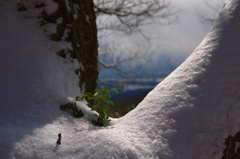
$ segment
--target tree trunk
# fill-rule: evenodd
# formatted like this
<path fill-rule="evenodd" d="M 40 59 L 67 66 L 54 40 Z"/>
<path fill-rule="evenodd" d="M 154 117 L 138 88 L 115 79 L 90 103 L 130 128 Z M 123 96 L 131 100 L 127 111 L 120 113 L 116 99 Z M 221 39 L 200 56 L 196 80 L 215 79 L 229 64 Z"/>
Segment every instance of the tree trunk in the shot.
<path fill-rule="evenodd" d="M 93 0 L 53 0 L 58 4 L 58 8 L 52 15 L 48 15 L 46 11 L 42 11 L 42 16 L 44 20 L 51 23 L 55 23 L 57 19 L 61 17 L 63 18 L 62 23 L 58 24 L 56 33 L 51 36 L 51 40 L 57 41 L 64 40 L 71 43 L 72 49 L 70 50 L 62 50 L 58 52 L 59 55 L 65 58 L 68 53 L 70 53 L 72 58 L 76 58 L 82 65 L 74 72 L 79 76 L 79 85 L 81 92 L 86 93 L 94 93 L 97 86 L 98 76 L 98 46 L 97 35 L 96 18 L 95 13 L 93 9 Z M 63 39 L 64 33 L 66 29 L 70 30 L 67 38 Z M 88 101 L 90 107 L 93 103 L 93 101 Z"/>

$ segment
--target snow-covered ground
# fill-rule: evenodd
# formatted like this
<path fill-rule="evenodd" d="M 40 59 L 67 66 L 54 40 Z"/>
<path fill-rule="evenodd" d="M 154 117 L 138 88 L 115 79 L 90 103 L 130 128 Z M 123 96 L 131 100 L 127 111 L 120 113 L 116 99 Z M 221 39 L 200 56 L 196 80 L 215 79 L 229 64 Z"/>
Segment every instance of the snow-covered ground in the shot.
<path fill-rule="evenodd" d="M 112 119 L 111 125 L 107 127 L 96 127 L 89 123 L 92 115 L 84 103 L 77 103 L 86 115 L 81 119 L 74 118 L 67 113 L 59 110 L 59 105 L 64 104 L 80 93 L 78 86 L 78 77 L 73 73 L 78 65 L 76 61 L 72 63 L 67 60 L 57 56 L 55 52 L 62 47 L 68 45 L 63 42 L 58 43 L 48 40 L 47 33 L 38 25 L 37 20 L 33 15 L 21 12 L 21 14 L 16 11 L 16 4 L 10 2 L 0 6 L 0 84 L 0 109 L 0 158 L 6 159 L 10 158 L 23 159 L 36 158 L 57 159 L 61 158 L 68 159 L 122 158 L 129 159 L 139 158 L 182 159 L 220 159 L 225 147 L 224 140 L 227 136 L 236 134 L 240 129 L 240 69 L 240 43 L 240 0 L 228 0 L 215 27 L 209 32 L 203 41 L 188 59 L 151 91 L 143 101 L 136 108 L 120 119 Z M 55 144 L 60 132 L 63 136 L 61 145 Z"/>

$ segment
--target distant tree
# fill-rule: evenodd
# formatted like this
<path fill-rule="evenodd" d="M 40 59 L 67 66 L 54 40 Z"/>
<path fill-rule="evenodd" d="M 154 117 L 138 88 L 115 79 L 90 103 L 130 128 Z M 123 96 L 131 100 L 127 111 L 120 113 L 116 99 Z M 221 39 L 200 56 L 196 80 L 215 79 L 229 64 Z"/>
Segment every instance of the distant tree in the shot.
<path fill-rule="evenodd" d="M 109 0 L 94 0 L 95 4 L 94 7 L 97 18 L 98 17 L 97 21 L 98 27 L 98 31 L 107 30 L 122 32 L 127 34 L 131 34 L 134 32 L 140 32 L 144 37 L 148 37 L 142 31 L 140 27 L 146 25 L 153 23 L 164 24 L 170 23 L 169 16 L 174 14 L 170 9 L 170 3 L 163 0 L 119 0 L 115 1 Z"/>
<path fill-rule="evenodd" d="M 214 5 L 208 1 L 205 1 L 206 6 L 211 10 L 213 11 L 213 15 L 210 17 L 206 17 L 202 15 L 199 16 L 201 21 L 204 23 L 207 23 L 213 25 L 216 21 L 218 17 L 218 16 L 222 9 L 225 3 L 224 4 L 225 0 L 218 0 L 218 3 L 215 5 Z"/>
<path fill-rule="evenodd" d="M 100 68 L 105 69 L 111 69 L 112 72 L 121 76 L 127 76 L 132 75 L 132 69 L 140 68 L 140 66 L 133 62 L 145 58 L 145 60 L 150 57 L 151 51 L 152 50 L 146 50 L 147 47 L 149 49 L 149 43 L 146 43 L 153 38 L 143 32 L 142 27 L 154 23 L 161 25 L 167 25 L 172 23 L 176 19 L 175 12 L 171 11 L 170 6 L 170 2 L 163 0 L 119 0 L 115 1 L 109 0 L 94 0 L 94 9 L 97 17 L 97 21 L 98 29 L 100 40 L 100 45 L 99 52 L 100 56 L 99 60 Z M 113 42 L 104 42 L 104 37 L 113 34 L 123 33 L 126 37 L 134 33 L 139 33 L 142 38 L 146 40 L 145 42 L 132 47 L 125 47 L 119 46 Z M 142 54 L 140 53 L 142 50 Z"/>

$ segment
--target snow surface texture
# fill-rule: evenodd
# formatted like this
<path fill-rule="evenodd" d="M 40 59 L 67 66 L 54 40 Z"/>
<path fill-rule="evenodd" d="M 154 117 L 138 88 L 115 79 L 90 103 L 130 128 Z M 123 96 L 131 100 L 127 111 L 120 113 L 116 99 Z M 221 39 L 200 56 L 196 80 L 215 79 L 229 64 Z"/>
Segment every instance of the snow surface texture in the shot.
<path fill-rule="evenodd" d="M 133 159 L 137 158 L 184 159 L 219 159 L 223 154 L 224 146 L 224 140 L 229 135 L 235 135 L 240 129 L 240 69 L 240 47 L 239 43 L 240 39 L 240 0 L 228 0 L 215 27 L 209 32 L 203 41 L 188 59 L 154 89 L 147 96 L 135 109 L 120 119 L 114 119 L 110 126 L 101 128 L 94 126 L 88 122 L 92 115 L 83 103 L 78 102 L 79 107 L 83 108 L 86 115 L 83 119 L 75 119 L 65 112 L 59 111 L 59 105 L 67 102 L 69 97 L 73 97 L 80 94 L 77 86 L 78 78 L 73 72 L 76 64 L 70 63 L 55 55 L 55 50 L 58 45 L 48 40 L 34 19 L 25 18 L 17 13 L 13 12 L 13 8 L 4 9 L 0 7 L 0 51 L 1 55 L 0 62 L 0 88 L 1 92 L 0 97 L 1 104 L 0 119 L 0 158 L 27 158 L 75 159 L 84 158 L 88 159 L 103 158 L 117 158 Z M 62 145 L 56 145 L 58 132 L 63 134 Z"/>

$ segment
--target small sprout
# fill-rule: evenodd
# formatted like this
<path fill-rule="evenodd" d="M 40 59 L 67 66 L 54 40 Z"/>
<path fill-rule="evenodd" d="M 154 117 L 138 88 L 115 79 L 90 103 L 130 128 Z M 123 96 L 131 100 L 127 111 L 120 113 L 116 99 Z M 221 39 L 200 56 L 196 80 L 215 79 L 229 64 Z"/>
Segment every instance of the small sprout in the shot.
<path fill-rule="evenodd" d="M 97 89 L 96 88 L 95 93 L 91 94 L 92 93 L 86 93 L 82 96 L 81 97 L 77 96 L 75 98 L 72 102 L 67 104 L 63 105 L 60 106 L 60 109 L 64 111 L 68 110 L 72 110 L 73 112 L 73 116 L 77 118 L 82 117 L 83 115 L 82 111 L 78 109 L 76 105 L 76 101 L 89 100 L 93 100 L 94 102 L 94 104 L 91 109 L 93 111 L 95 111 L 99 113 L 100 114 L 95 116 L 97 116 L 97 119 L 92 121 L 94 125 L 102 126 L 106 126 L 110 124 L 109 114 L 110 110 L 109 106 L 112 105 L 114 105 L 114 103 L 110 100 L 111 96 L 110 92 L 112 91 L 118 94 L 120 94 L 119 93 L 116 88 L 113 88 L 109 90 L 107 87 L 103 87 L 102 89 Z"/>
<path fill-rule="evenodd" d="M 102 89 L 96 89 L 94 94 L 89 93 L 85 93 L 82 97 L 75 97 L 77 98 L 75 99 L 80 101 L 84 99 L 93 100 L 95 101 L 95 103 L 92 107 L 91 109 L 92 111 L 96 111 L 100 114 L 97 116 L 97 120 L 94 120 L 92 121 L 94 125 L 102 126 L 106 126 L 109 125 L 110 122 L 109 117 L 109 112 L 110 110 L 109 105 L 114 105 L 114 103 L 110 100 L 111 96 L 110 92 L 113 91 L 118 94 L 120 94 L 119 93 L 116 88 L 113 88 L 109 90 L 107 87 L 103 87 Z"/>
<path fill-rule="evenodd" d="M 56 144 L 61 145 L 61 141 L 62 135 L 60 132 L 58 135 L 58 139 L 56 143 Z"/>

